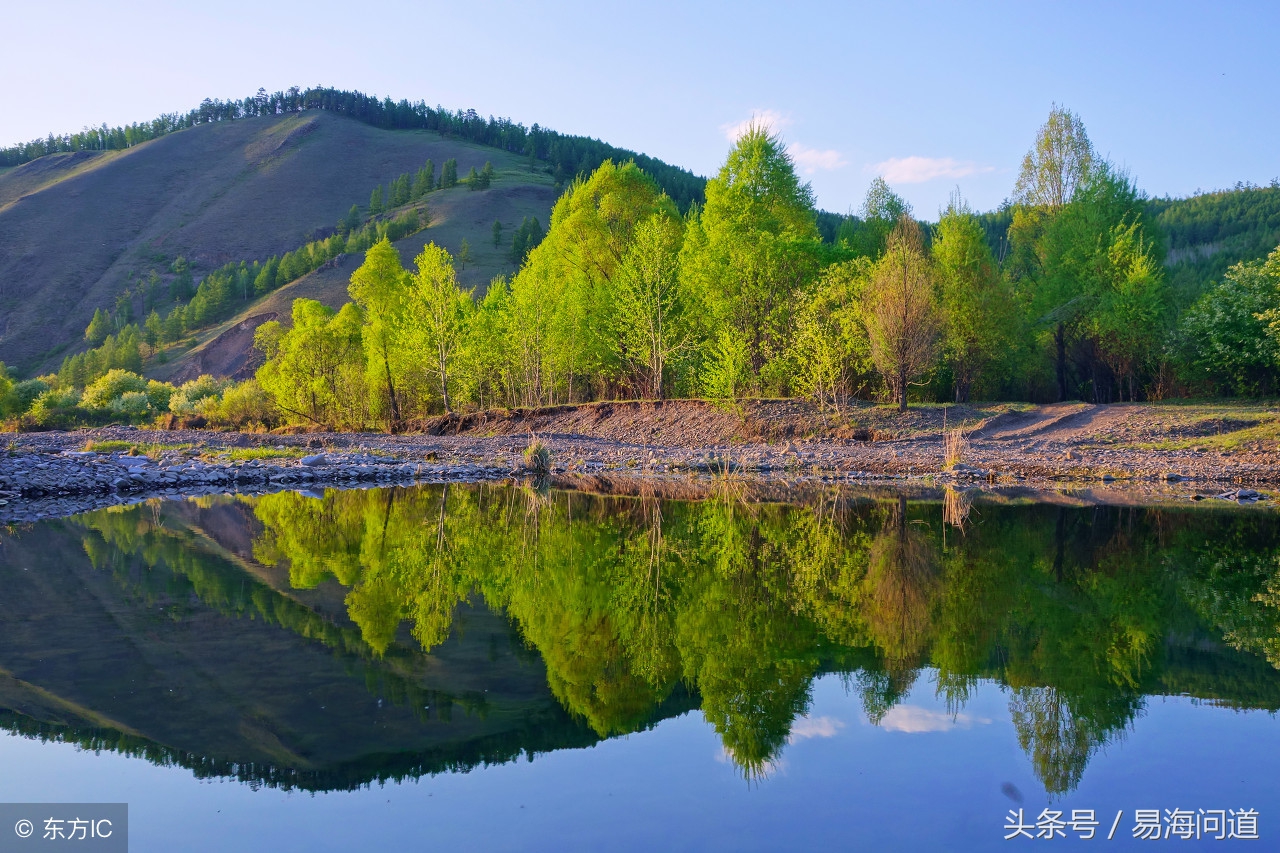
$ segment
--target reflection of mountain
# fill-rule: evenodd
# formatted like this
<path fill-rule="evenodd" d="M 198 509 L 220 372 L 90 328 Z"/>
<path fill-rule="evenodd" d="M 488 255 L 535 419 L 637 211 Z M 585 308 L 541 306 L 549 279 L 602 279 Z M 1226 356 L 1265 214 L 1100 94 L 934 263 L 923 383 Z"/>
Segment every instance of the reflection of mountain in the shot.
<path fill-rule="evenodd" d="M 1065 793 L 1078 784 L 1092 756 L 1132 725 L 1150 693 L 1184 693 L 1239 707 L 1280 708 L 1280 676 L 1267 661 L 1280 645 L 1280 618 L 1273 593 L 1280 535 L 1264 516 L 1237 513 L 980 505 L 963 535 L 942 536 L 941 507 L 825 498 L 810 506 L 664 502 L 489 486 L 329 492 L 322 500 L 288 492 L 255 499 L 152 504 L 95 513 L 2 539 L 4 587 L 0 698 L 10 729 L 79 739 L 190 766 L 198 772 L 310 787 L 334 787 L 508 759 L 522 752 L 584 745 L 699 706 L 745 774 L 763 773 L 781 754 L 818 673 L 844 671 L 872 721 L 884 719 L 927 666 L 936 667 L 939 693 L 958 712 L 978 679 L 995 679 L 1011 688 L 1011 711 L 1020 742 L 1048 791 Z"/>
<path fill-rule="evenodd" d="M 199 775 L 228 775 L 249 781 L 309 788 L 345 788 L 376 780 L 453 770 L 558 748 L 591 745 L 600 737 L 570 718 L 548 692 L 542 663 L 523 648 L 506 619 L 482 606 L 460 606 L 456 635 L 429 658 L 404 646 L 379 659 L 363 646 L 356 628 L 277 592 L 208 540 L 180 523 L 181 514 L 220 530 L 243 535 L 251 515 L 225 503 L 201 510 L 189 504 L 165 506 L 158 526 L 155 505 L 90 515 L 77 525 L 58 521 L 3 539 L 0 609 L 0 703 L 5 727 L 16 732 L 116 750 L 190 768 Z M 667 716 L 690 707 L 683 695 L 658 712 Z"/>

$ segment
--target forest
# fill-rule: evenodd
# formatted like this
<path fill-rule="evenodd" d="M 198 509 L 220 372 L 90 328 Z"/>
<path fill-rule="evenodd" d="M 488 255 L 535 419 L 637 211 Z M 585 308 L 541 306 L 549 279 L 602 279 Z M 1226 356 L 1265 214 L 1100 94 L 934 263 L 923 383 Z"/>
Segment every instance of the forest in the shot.
<path fill-rule="evenodd" d="M 346 229 L 291 261 L 231 265 L 207 276 L 174 321 L 151 316 L 141 330 L 102 338 L 108 318 L 95 318 L 87 334 L 100 348 L 68 360 L 59 375 L 9 384 L 3 413 L 33 425 L 181 416 L 229 426 L 292 424 L 330 429 L 408 430 L 432 414 L 469 409 L 544 406 L 605 399 L 703 397 L 729 407 L 745 397 L 808 397 L 835 413 L 857 400 L 891 401 L 903 410 L 913 401 L 1025 400 L 1110 402 L 1275 394 L 1280 376 L 1280 187 L 1245 187 L 1176 204 L 1147 198 L 1125 172 L 1095 153 L 1080 117 L 1055 106 L 1023 160 L 1008 206 L 980 216 L 956 190 L 936 223 L 922 222 L 883 179 L 874 181 L 857 216 L 822 217 L 779 136 L 760 126 L 743 133 L 699 198 L 683 206 L 639 160 L 606 161 L 569 182 L 546 228 L 513 237 L 514 276 L 494 278 L 482 296 L 459 287 L 451 254 L 430 242 L 406 269 L 385 223 L 360 225 L 356 208 Z M 290 324 L 266 323 L 255 341 L 265 360 L 255 379 L 238 385 L 204 376 L 177 389 L 139 376 L 144 343 L 225 313 L 226 294 L 261 292 L 341 251 L 368 250 L 350 282 L 351 302 L 336 311 L 309 299 L 295 300 Z M 435 184 L 403 176 L 385 193 L 375 188 L 368 212 L 418 199 Z M 415 206 L 404 213 L 403 234 L 422 225 Z M 1237 225 L 1224 224 L 1224 208 L 1235 207 Z M 479 173 L 464 179 L 481 189 L 489 180 Z M 1196 275 L 1222 271 L 1207 283 Z"/>

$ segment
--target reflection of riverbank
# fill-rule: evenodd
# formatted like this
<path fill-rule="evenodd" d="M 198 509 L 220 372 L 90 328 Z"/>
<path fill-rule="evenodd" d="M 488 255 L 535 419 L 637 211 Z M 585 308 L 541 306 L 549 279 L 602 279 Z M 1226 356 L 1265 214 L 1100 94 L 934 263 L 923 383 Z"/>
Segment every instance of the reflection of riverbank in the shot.
<path fill-rule="evenodd" d="M 331 489 L 528 480 L 530 474 L 512 463 L 518 452 L 477 463 L 460 457 L 442 459 L 434 450 L 411 462 L 404 456 L 366 452 L 310 451 L 279 445 L 268 448 L 282 459 L 221 460 L 225 450 L 214 446 L 203 459 L 194 450 L 153 452 L 154 457 L 115 452 L 64 451 L 53 455 L 32 453 L 0 458 L 0 523 L 21 523 L 63 517 L 152 498 L 176 499 L 228 494 L 261 495 L 287 491 L 321 494 Z M 942 501 L 947 495 L 964 496 L 958 506 L 978 501 L 1044 503 L 1067 506 L 1153 506 L 1208 500 L 1208 506 L 1230 503 L 1277 507 L 1272 495 L 1244 487 L 1159 480 L 1116 483 L 956 479 L 935 474 L 878 476 L 866 472 L 798 471 L 755 471 L 738 467 L 722 470 L 704 461 L 690 468 L 673 465 L 613 469 L 582 467 L 553 474 L 547 481 L 556 488 L 594 494 L 697 501 L 723 496 L 728 490 L 747 502 L 804 504 L 834 490 L 851 499 L 908 496 L 913 500 Z"/>

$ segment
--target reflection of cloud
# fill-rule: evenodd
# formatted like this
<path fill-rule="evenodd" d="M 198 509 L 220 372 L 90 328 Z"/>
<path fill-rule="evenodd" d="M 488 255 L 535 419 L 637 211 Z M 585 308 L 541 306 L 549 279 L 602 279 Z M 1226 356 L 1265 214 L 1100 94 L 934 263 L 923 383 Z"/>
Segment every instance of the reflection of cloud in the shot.
<path fill-rule="evenodd" d="M 873 166 L 872 170 L 878 173 L 889 183 L 909 184 L 926 182 L 940 178 L 956 179 L 970 175 L 993 171 L 993 167 L 980 165 L 970 161 L 958 161 L 951 157 L 931 158 L 916 156 L 909 156 L 902 158 L 891 158 Z"/>
<path fill-rule="evenodd" d="M 754 111 L 750 118 L 734 123 L 722 124 L 721 129 L 730 142 L 735 142 L 753 125 L 765 127 L 770 131 L 775 133 L 791 124 L 791 118 L 773 110 L 766 109 Z"/>
<path fill-rule="evenodd" d="M 985 718 L 976 718 L 963 713 L 954 715 L 915 706 L 900 705 L 893 708 L 884 715 L 880 725 L 884 730 L 911 733 L 917 733 L 949 731 L 956 728 L 969 728 L 973 725 L 991 724 L 992 720 Z"/>
<path fill-rule="evenodd" d="M 819 170 L 835 170 L 848 164 L 837 150 L 824 150 L 814 149 L 799 143 L 794 143 L 788 146 L 788 151 L 795 163 L 805 172 L 810 174 Z"/>
<path fill-rule="evenodd" d="M 798 741 L 813 738 L 830 738 L 835 736 L 845 725 L 843 721 L 831 717 L 824 716 L 820 717 L 802 717 L 793 724 L 787 741 L 793 744 Z"/>

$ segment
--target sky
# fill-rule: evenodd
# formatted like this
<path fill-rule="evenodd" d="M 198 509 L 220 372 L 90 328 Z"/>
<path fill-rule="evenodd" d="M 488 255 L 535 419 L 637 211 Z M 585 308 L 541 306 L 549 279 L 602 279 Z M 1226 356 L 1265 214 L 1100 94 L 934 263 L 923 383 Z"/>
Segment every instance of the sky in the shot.
<path fill-rule="evenodd" d="M 55 5 L 27 3 L 6 10 L 0 77 L 10 80 L 0 108 L 0 146 L 99 124 L 121 125 L 195 107 L 205 97 L 240 99 L 257 91 L 319 84 L 464 109 L 598 138 L 712 176 L 722 163 L 737 129 L 754 117 L 779 132 L 822 209 L 856 213 L 873 178 L 881 174 L 922 219 L 933 219 L 957 188 L 976 210 L 994 209 L 1010 194 L 1023 156 L 1055 103 L 1080 116 L 1097 151 L 1122 167 L 1150 195 L 1179 197 L 1245 182 L 1267 184 L 1280 175 L 1280 64 L 1273 41 L 1280 24 L 1280 3 L 1270 2 L 767 3 L 455 2 L 233 2 L 109 4 L 76 0 Z"/>

